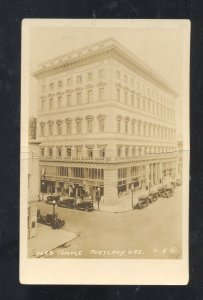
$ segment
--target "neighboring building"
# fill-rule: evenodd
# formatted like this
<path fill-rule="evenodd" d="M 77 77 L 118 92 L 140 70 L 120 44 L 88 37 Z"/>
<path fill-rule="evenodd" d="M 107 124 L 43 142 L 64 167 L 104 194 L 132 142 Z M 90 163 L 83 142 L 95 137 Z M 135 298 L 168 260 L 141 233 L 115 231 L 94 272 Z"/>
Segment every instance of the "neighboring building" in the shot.
<path fill-rule="evenodd" d="M 115 40 L 111 38 L 101 42 L 46 62 L 34 75 L 39 80 L 39 105 L 37 133 L 37 139 L 40 143 L 40 176 L 41 192 L 65 192 L 79 194 L 85 191 L 95 196 L 98 188 L 106 203 L 115 203 L 119 197 L 129 190 L 132 183 L 135 188 L 145 188 L 146 190 L 155 185 L 161 184 L 164 177 L 170 176 L 175 177 L 177 149 L 175 115 L 175 103 L 176 93 L 150 69 L 142 64 L 136 57 Z"/>
<path fill-rule="evenodd" d="M 29 120 L 29 153 L 28 157 L 29 161 L 28 168 L 28 200 L 29 202 L 36 201 L 38 200 L 40 191 L 39 160 L 39 146 L 40 142 L 36 141 L 36 137 L 37 119 L 32 117 Z"/>
<path fill-rule="evenodd" d="M 30 117 L 29 120 L 29 139 L 36 139 L 36 134 L 37 122 L 37 118 L 35 117 Z"/>
<path fill-rule="evenodd" d="M 176 176 L 178 180 L 179 178 L 182 182 L 182 177 L 183 161 L 183 143 L 182 141 L 178 141 L 178 158 L 177 169 Z"/>

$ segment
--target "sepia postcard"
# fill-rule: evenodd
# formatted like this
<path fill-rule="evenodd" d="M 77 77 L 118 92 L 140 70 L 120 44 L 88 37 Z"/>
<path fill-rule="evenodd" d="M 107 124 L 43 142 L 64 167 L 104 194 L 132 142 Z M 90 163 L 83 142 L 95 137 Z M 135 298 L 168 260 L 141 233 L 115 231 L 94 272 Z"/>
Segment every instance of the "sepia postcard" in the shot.
<path fill-rule="evenodd" d="M 189 134 L 189 71 L 190 49 L 190 22 L 185 20 L 74 20 L 24 19 L 22 24 L 21 137 L 20 238 L 20 282 L 24 284 L 66 284 L 173 285 L 187 284 L 189 279 L 188 261 L 189 189 L 189 159 L 190 155 Z"/>

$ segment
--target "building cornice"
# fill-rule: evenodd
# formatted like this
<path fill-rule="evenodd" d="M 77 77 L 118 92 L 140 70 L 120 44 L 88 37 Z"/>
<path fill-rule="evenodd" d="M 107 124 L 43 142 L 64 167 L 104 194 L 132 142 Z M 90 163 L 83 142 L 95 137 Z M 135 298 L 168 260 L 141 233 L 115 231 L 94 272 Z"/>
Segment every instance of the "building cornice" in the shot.
<path fill-rule="evenodd" d="M 82 48 L 71 53 L 52 60 L 44 64 L 41 69 L 32 74 L 37 78 L 42 78 L 49 75 L 61 72 L 79 65 L 87 64 L 91 61 L 94 61 L 100 59 L 105 56 L 117 58 L 116 59 L 126 65 L 135 72 L 144 77 L 148 80 L 151 81 L 163 89 L 167 90 L 171 94 L 174 96 L 178 96 L 176 92 L 169 86 L 167 82 L 146 65 L 131 52 L 114 39 L 108 39 L 102 42 L 104 47 L 99 47 L 101 44 L 101 42 L 90 46 L 86 48 L 82 52 Z M 92 51 L 88 50 L 92 49 Z M 80 53 L 80 55 L 77 54 Z"/>

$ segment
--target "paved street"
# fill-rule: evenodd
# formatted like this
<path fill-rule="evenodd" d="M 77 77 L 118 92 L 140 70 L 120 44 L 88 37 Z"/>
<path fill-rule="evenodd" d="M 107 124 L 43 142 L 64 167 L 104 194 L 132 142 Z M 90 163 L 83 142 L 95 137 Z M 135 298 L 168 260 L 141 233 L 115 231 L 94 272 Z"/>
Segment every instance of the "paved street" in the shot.
<path fill-rule="evenodd" d="M 181 187 L 176 187 L 174 196 L 169 198 L 160 198 L 155 202 L 143 209 L 139 210 L 133 210 L 121 213 L 103 212 L 99 211 L 87 212 L 57 207 L 57 211 L 60 217 L 65 219 L 66 223 L 63 229 L 74 233 L 79 236 L 72 241 L 54 250 L 51 258 L 131 258 L 179 258 L 181 254 Z M 52 212 L 52 206 L 44 203 L 38 204 L 42 214 L 44 214 Z"/>

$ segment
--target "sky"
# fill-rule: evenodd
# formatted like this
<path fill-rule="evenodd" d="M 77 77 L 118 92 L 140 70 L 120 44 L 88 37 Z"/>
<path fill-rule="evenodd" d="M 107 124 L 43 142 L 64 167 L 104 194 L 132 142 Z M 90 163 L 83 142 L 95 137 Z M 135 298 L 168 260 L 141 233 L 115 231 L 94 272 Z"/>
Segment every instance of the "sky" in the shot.
<path fill-rule="evenodd" d="M 182 107 L 183 65 L 183 46 L 182 29 L 151 26 L 140 27 L 134 26 L 127 27 L 125 23 L 124 26 L 103 26 L 99 25 L 83 26 L 78 22 L 77 26 L 71 27 L 69 23 L 65 26 L 33 26 L 30 28 L 29 41 L 29 57 L 30 79 L 30 98 L 29 111 L 30 115 L 36 115 L 37 111 L 37 81 L 31 74 L 39 68 L 39 64 L 45 61 L 89 45 L 107 38 L 112 37 L 119 41 L 125 47 L 152 69 L 168 82 L 168 83 L 179 95 L 176 99 L 176 110 L 177 132 L 180 136 L 182 132 Z"/>

